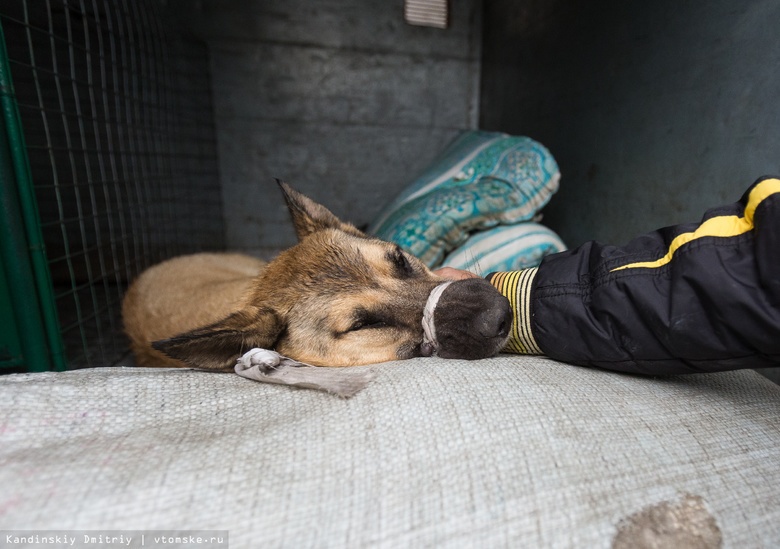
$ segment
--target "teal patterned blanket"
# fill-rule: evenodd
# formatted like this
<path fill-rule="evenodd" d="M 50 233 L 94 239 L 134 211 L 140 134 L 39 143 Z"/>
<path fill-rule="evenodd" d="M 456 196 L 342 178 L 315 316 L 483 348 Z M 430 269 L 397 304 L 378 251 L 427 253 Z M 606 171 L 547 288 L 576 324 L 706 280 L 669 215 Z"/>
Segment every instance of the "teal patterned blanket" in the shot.
<path fill-rule="evenodd" d="M 431 267 L 444 264 L 461 268 L 489 269 L 493 265 L 486 256 L 501 257 L 501 267 L 523 268 L 539 262 L 544 255 L 565 249 L 564 245 L 552 231 L 537 224 L 520 229 L 515 225 L 531 222 L 559 188 L 560 172 L 554 158 L 544 146 L 530 138 L 514 136 L 499 132 L 467 131 L 457 137 L 422 174 L 388 205 L 369 228 L 369 232 L 383 239 L 397 243 Z M 521 240 L 511 240 L 530 231 L 536 234 L 533 254 L 524 248 Z M 494 228 L 489 238 L 479 238 L 479 233 Z M 502 235 L 502 227 L 514 226 L 512 234 Z M 518 249 L 516 254 L 510 253 L 514 246 Z M 500 247 L 504 250 L 500 255 L 495 253 Z"/>

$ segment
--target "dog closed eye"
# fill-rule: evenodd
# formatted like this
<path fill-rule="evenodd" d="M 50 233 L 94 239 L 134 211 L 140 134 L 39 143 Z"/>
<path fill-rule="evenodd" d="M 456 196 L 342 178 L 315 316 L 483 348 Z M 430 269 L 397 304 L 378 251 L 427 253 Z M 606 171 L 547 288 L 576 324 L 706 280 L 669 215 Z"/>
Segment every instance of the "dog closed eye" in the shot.
<path fill-rule="evenodd" d="M 362 309 L 358 309 L 354 315 L 354 321 L 344 333 L 356 332 L 357 331 L 369 329 L 376 329 L 383 328 L 388 326 L 387 322 L 382 318 L 369 311 Z"/>
<path fill-rule="evenodd" d="M 355 321 L 348 331 L 351 332 L 367 329 L 375 329 L 385 327 L 388 325 L 383 321 L 377 321 L 371 322 Z"/>

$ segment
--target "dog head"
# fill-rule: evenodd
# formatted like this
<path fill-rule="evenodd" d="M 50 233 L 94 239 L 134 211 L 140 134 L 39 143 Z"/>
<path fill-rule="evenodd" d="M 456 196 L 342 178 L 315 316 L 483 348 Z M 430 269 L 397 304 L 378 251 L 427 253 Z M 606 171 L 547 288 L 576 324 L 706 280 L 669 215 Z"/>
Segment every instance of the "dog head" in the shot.
<path fill-rule="evenodd" d="M 218 322 L 153 344 L 153 348 L 195 367 L 218 370 L 231 370 L 238 356 L 253 347 L 272 349 L 301 362 L 322 366 L 353 366 L 436 354 L 449 358 L 483 358 L 496 354 L 506 341 L 511 320 L 510 304 L 486 280 L 478 279 L 452 282 L 435 313 L 439 346 L 425 340 L 422 326 L 423 312 L 433 289 L 445 282 L 429 270 L 423 263 L 394 244 L 370 237 L 353 226 L 340 220 L 326 208 L 280 182 L 299 242 L 272 261 L 254 281 L 241 309 Z"/>

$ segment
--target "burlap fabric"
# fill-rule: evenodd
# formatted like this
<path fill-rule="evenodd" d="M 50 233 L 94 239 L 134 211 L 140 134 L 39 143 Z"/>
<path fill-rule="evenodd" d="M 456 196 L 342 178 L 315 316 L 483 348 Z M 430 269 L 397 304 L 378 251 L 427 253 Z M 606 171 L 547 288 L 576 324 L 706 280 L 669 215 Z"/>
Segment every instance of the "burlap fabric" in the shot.
<path fill-rule="evenodd" d="M 474 362 L 421 359 L 378 365 L 376 381 L 348 401 L 320 392 L 254 382 L 235 375 L 191 371 L 118 368 L 0 377 L 0 529 L 167 529 L 230 530 L 230 547 L 639 547 L 639 540 L 695 540 L 703 547 L 778 547 L 780 536 L 780 388 L 752 371 L 658 379 L 633 377 L 568 366 L 542 358 L 505 356 Z"/>

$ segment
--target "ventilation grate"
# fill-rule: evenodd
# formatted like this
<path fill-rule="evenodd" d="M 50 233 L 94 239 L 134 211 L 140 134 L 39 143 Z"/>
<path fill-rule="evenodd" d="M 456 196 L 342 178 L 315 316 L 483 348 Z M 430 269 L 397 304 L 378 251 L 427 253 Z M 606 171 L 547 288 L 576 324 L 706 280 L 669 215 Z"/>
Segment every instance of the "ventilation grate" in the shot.
<path fill-rule="evenodd" d="M 449 4 L 448 0 L 405 0 L 404 7 L 404 18 L 407 23 L 413 25 L 440 28 L 444 29 L 448 27 L 449 19 Z"/>

